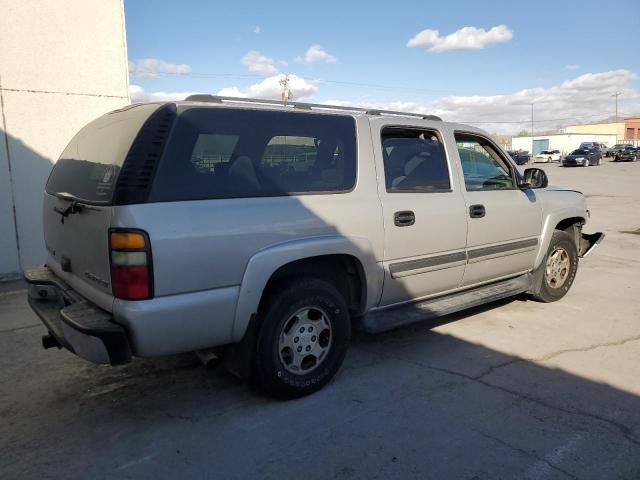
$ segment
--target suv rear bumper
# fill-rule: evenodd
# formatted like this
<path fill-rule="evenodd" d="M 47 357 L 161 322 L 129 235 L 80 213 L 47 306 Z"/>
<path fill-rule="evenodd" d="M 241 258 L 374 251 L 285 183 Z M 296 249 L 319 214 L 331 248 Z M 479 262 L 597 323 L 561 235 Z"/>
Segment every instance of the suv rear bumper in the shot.
<path fill-rule="evenodd" d="M 25 278 L 28 284 L 28 300 L 31 307 L 47 328 L 54 341 L 49 337 L 43 337 L 43 346 L 47 348 L 54 346 L 63 347 L 82 358 L 98 364 L 120 365 L 131 361 L 131 348 L 127 332 L 123 327 L 113 322 L 112 315 L 98 307 L 81 296 L 52 272 L 48 267 L 44 266 L 25 271 Z"/>

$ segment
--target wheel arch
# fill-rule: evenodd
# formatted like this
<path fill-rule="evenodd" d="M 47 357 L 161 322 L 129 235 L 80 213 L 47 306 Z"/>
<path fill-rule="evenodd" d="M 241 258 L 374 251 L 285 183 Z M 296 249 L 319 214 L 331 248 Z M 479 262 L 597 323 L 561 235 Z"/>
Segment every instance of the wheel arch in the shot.
<path fill-rule="evenodd" d="M 380 297 L 383 275 L 382 267 L 376 260 L 372 246 L 367 238 L 330 236 L 298 240 L 275 245 L 256 253 L 248 262 L 240 288 L 235 314 L 233 329 L 233 342 L 239 342 L 244 335 L 252 317 L 257 313 L 267 290 L 277 284 L 280 280 L 297 276 L 314 276 L 327 279 L 332 279 L 339 289 L 349 291 L 347 301 L 355 314 L 359 314 L 376 304 Z M 342 277 L 339 273 L 347 273 L 346 278 Z"/>
<path fill-rule="evenodd" d="M 576 207 L 563 209 L 547 216 L 544 222 L 540 240 L 540 246 L 534 264 L 534 269 L 538 267 L 542 262 L 548 250 L 554 230 L 573 231 L 576 238 L 576 245 L 580 246 L 579 239 L 579 228 L 574 228 L 579 225 L 580 227 L 586 223 L 586 212 L 577 206 Z"/>

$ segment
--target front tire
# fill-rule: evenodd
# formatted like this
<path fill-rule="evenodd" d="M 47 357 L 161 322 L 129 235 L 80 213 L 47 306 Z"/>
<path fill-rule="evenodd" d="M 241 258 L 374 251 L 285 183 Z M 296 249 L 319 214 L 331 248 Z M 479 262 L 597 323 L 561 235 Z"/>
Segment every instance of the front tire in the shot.
<path fill-rule="evenodd" d="M 280 399 L 292 399 L 311 394 L 325 386 L 336 374 L 343 362 L 350 340 L 350 317 L 348 307 L 344 298 L 331 283 L 315 278 L 300 278 L 280 284 L 271 294 L 259 319 L 260 324 L 257 342 L 255 361 L 256 380 L 268 394 Z"/>
<path fill-rule="evenodd" d="M 573 236 L 565 231 L 560 230 L 556 230 L 553 234 L 549 248 L 544 260 L 539 267 L 540 271 L 539 284 L 537 290 L 539 292 L 533 295 L 534 299 L 541 302 L 548 303 L 559 300 L 566 295 L 574 281 L 578 265 L 578 252 Z"/>

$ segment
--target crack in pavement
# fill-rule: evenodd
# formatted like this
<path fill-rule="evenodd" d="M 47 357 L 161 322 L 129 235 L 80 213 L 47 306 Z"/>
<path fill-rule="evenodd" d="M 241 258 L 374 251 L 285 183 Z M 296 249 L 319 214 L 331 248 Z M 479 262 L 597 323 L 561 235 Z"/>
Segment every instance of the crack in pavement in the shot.
<path fill-rule="evenodd" d="M 636 341 L 640 341 L 640 335 L 635 336 L 627 338 L 616 341 L 611 342 L 607 342 L 589 345 L 584 347 L 570 348 L 553 352 L 542 357 L 534 359 L 529 360 L 535 362 L 540 362 L 547 361 L 556 357 L 563 354 L 567 353 L 584 352 L 594 350 L 598 348 L 603 348 L 615 346 L 620 346 L 630 342 Z"/>
<path fill-rule="evenodd" d="M 26 329 L 32 328 L 43 325 L 42 323 L 35 323 L 37 324 L 33 324 L 25 326 L 16 327 L 8 329 L 2 330 L 0 330 L 0 334 L 5 333 L 9 333 Z"/>
<path fill-rule="evenodd" d="M 549 353 L 541 357 L 531 358 L 522 357 L 514 358 L 508 361 L 495 365 L 489 367 L 479 375 L 471 377 L 477 380 L 479 380 L 502 368 L 518 363 L 523 362 L 539 363 L 548 361 L 561 355 L 568 353 L 586 352 L 600 348 L 605 348 L 615 346 L 620 346 L 633 341 L 640 341 L 640 335 L 615 341 L 593 344 L 583 347 L 568 348 Z"/>
<path fill-rule="evenodd" d="M 481 376 L 473 376 L 447 369 L 428 365 L 415 361 L 393 356 L 393 359 L 436 371 L 447 374 L 460 377 L 470 381 L 478 383 L 488 388 L 495 389 L 546 408 L 570 415 L 578 415 L 592 419 L 608 425 L 619 431 L 625 439 L 634 445 L 640 448 L 640 438 L 637 438 L 634 431 L 625 425 L 610 419 L 591 412 L 576 408 L 570 409 L 549 403 L 542 399 L 483 380 Z M 517 362 L 507 362 L 502 366 Z"/>
<path fill-rule="evenodd" d="M 499 438 L 477 429 L 472 429 L 472 430 L 486 438 L 504 446 L 510 449 L 523 454 L 547 465 L 554 470 L 559 472 L 571 479 L 575 480 L 579 480 L 579 477 L 563 469 L 547 460 L 546 458 L 539 456 L 520 447 L 515 446 Z"/>

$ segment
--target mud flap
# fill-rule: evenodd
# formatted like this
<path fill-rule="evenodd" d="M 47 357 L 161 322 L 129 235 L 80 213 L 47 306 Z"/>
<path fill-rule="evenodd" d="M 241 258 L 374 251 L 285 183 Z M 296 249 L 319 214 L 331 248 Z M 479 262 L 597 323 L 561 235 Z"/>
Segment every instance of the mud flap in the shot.
<path fill-rule="evenodd" d="M 601 232 L 597 232 L 592 234 L 588 234 L 582 233 L 580 243 L 579 253 L 579 257 L 584 258 L 588 256 L 593 250 L 593 249 L 603 241 L 605 237 L 605 234 Z"/>

